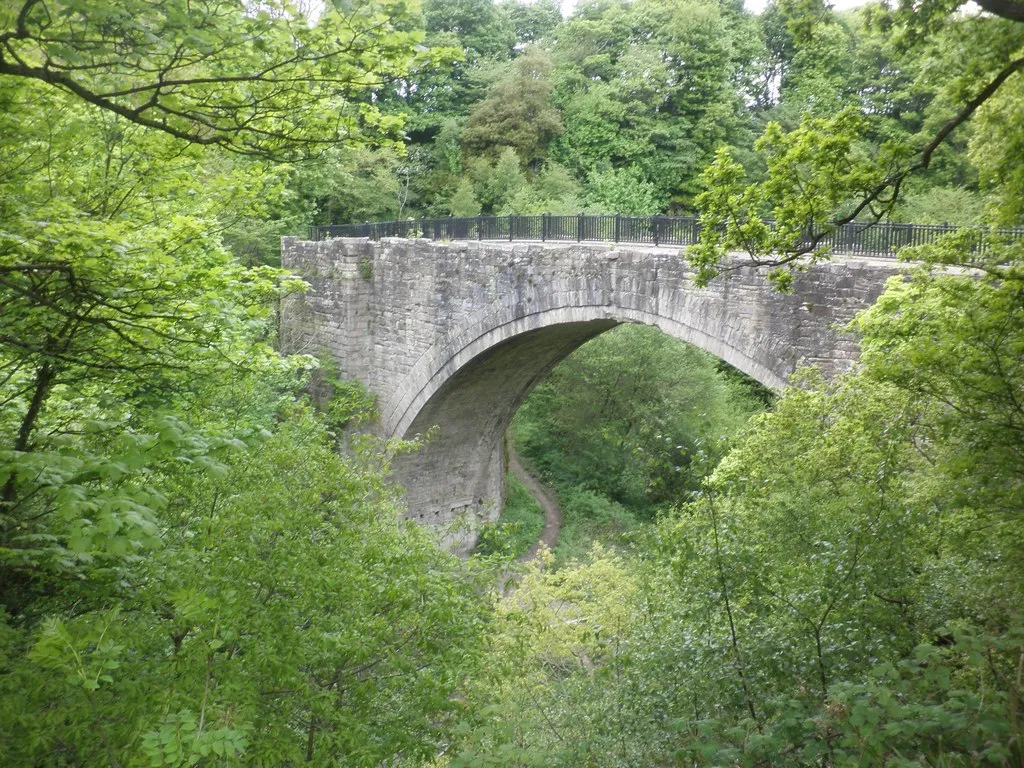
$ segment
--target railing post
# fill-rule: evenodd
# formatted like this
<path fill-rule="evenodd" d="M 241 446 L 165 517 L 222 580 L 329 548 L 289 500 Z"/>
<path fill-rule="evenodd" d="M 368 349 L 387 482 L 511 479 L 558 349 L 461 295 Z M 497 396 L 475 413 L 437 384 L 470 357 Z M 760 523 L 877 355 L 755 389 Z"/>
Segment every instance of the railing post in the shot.
<path fill-rule="evenodd" d="M 584 214 L 580 212 L 577 217 L 577 241 L 581 243 L 583 239 L 584 219 Z"/>
<path fill-rule="evenodd" d="M 548 215 L 550 215 L 546 213 L 541 214 L 542 222 L 541 232 L 542 242 L 546 241 L 548 225 Z"/>
<path fill-rule="evenodd" d="M 621 221 L 621 214 L 616 213 L 615 217 L 614 230 L 614 242 L 618 243 L 620 239 Z"/>
<path fill-rule="evenodd" d="M 655 246 L 659 246 L 659 221 L 660 217 L 656 215 L 652 217 L 652 226 L 653 242 Z"/>
<path fill-rule="evenodd" d="M 510 242 L 513 240 L 513 214 L 509 214 L 509 236 L 508 238 Z"/>
<path fill-rule="evenodd" d="M 476 224 L 478 237 L 478 241 L 482 240 L 482 217 L 479 213 L 476 216 Z"/>

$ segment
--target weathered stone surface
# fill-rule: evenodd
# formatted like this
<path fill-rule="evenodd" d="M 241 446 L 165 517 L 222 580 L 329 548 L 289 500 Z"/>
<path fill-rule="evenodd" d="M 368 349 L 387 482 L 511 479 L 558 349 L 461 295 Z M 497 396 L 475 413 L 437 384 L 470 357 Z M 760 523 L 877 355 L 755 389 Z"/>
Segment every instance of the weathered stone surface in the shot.
<path fill-rule="evenodd" d="M 799 365 L 816 364 L 827 376 L 849 368 L 857 356 L 856 342 L 838 331 L 856 312 L 872 303 L 899 266 L 891 262 L 847 259 L 814 267 L 798 276 L 794 293 L 780 296 L 766 281 L 762 273 L 737 261 L 728 276 L 698 290 L 680 249 L 587 244 L 475 242 L 343 239 L 314 242 L 283 238 L 282 262 L 309 282 L 313 290 L 285 307 L 284 334 L 291 351 L 330 351 L 344 376 L 364 382 L 378 397 L 380 418 L 376 428 L 382 435 L 404 437 L 439 428 L 425 450 L 396 462 L 395 476 L 407 490 L 410 517 L 448 528 L 462 520 L 466 530 L 449 532 L 450 544 L 460 550 L 473 544 L 475 526 L 499 514 L 503 479 L 502 434 L 525 395 L 559 360 L 588 339 L 624 321 L 656 325 L 670 335 L 707 350 L 769 386 L 779 388 Z"/>

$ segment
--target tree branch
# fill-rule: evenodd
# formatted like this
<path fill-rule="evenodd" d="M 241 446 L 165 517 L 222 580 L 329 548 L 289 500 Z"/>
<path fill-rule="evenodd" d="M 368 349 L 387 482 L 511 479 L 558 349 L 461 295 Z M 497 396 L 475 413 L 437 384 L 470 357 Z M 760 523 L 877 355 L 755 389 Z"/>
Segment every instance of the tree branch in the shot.
<path fill-rule="evenodd" d="M 849 213 L 831 221 L 825 229 L 812 232 L 808 240 L 779 258 L 765 259 L 752 259 L 753 263 L 759 266 L 777 267 L 789 264 L 817 250 L 826 237 L 840 227 L 855 221 L 866 209 L 872 212 L 871 225 L 877 223 L 892 207 L 898 198 L 901 187 L 908 177 L 917 172 L 928 168 L 935 152 L 956 129 L 968 120 L 984 103 L 988 101 L 1013 74 L 1024 69 L 1024 56 L 1010 62 L 972 99 L 963 106 L 959 112 L 942 126 L 929 143 L 922 148 L 919 158 L 913 163 L 889 176 L 868 192 Z M 877 210 L 873 207 L 877 202 L 882 204 Z M 884 197 L 887 192 L 892 192 L 888 198 Z M 1003 3 L 1009 0 L 994 0 Z"/>
<path fill-rule="evenodd" d="M 1018 22 L 1024 22 L 1024 5 L 1012 0 L 975 0 L 976 4 L 984 11 L 1008 20 Z"/>

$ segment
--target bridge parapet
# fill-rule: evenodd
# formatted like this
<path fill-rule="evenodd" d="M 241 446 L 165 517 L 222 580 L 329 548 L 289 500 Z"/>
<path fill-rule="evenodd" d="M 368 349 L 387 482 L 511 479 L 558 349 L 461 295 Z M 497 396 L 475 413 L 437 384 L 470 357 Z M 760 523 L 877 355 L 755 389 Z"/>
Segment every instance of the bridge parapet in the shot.
<path fill-rule="evenodd" d="M 489 241 L 589 242 L 662 246 L 689 246 L 699 242 L 702 228 L 699 218 L 661 215 L 581 214 L 555 215 L 551 214 L 430 218 L 334 225 L 318 225 L 310 228 L 310 240 L 324 240 L 339 237 L 367 238 L 374 240 L 391 237 L 451 241 L 473 240 Z M 793 247 L 821 248 L 834 255 L 893 258 L 900 248 L 932 244 L 943 236 L 962 229 L 959 225 L 886 222 L 865 223 L 852 222 L 831 229 L 824 225 L 812 242 L 792 243 Z M 1014 241 L 1024 240 L 1024 226 L 998 229 L 1001 236 Z M 987 233 L 988 227 L 976 226 L 968 228 Z M 989 241 L 982 239 L 976 247 L 984 249 Z M 764 220 L 769 227 L 774 227 L 774 221 Z"/>

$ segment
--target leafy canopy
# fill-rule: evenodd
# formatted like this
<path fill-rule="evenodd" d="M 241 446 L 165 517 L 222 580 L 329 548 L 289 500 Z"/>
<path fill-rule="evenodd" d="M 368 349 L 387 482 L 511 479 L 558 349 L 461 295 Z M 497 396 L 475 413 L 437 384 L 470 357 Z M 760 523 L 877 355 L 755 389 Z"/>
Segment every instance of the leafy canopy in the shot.
<path fill-rule="evenodd" d="M 413 47 L 423 36 L 403 23 L 411 10 L 404 0 L 322 4 L 318 18 L 307 18 L 291 1 L 277 0 L 251 5 L 235 0 L 215 0 L 198 4 L 177 0 L 132 0 L 104 3 L 76 0 L 27 0 L 5 4 L 0 16 L 0 76 L 26 78 L 49 85 L 127 121 L 200 145 L 214 145 L 248 155 L 310 156 L 332 144 L 398 128 L 395 120 L 382 114 L 368 97 L 370 91 L 410 65 Z"/>

